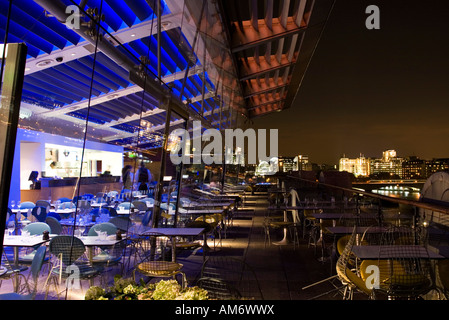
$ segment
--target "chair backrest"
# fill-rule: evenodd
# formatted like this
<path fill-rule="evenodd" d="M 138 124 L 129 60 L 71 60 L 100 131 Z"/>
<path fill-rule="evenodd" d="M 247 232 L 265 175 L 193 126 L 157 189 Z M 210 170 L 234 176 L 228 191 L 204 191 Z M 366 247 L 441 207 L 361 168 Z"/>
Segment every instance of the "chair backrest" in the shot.
<path fill-rule="evenodd" d="M 31 214 L 40 222 L 45 222 L 45 219 L 47 215 L 47 208 L 45 207 L 37 206 L 33 208 Z"/>
<path fill-rule="evenodd" d="M 52 254 L 61 259 L 62 263 L 66 266 L 70 265 L 80 258 L 85 252 L 85 248 L 84 244 L 81 239 L 72 236 L 66 235 L 60 235 L 51 239 L 49 245 L 49 250 Z"/>
<path fill-rule="evenodd" d="M 42 268 L 45 259 L 46 251 L 46 246 L 40 246 L 36 251 L 31 264 L 31 277 L 32 277 L 34 281 L 36 281 Z"/>
<path fill-rule="evenodd" d="M 111 223 L 116 226 L 116 228 L 122 231 L 127 232 L 128 228 L 132 225 L 132 223 L 128 216 L 123 217 L 118 216 L 111 218 L 109 221 L 109 223 Z"/>
<path fill-rule="evenodd" d="M 81 200 L 83 200 L 83 197 L 81 196 L 75 196 L 72 200 L 73 203 L 75 204 Z"/>
<path fill-rule="evenodd" d="M 390 257 L 385 267 L 379 269 L 380 279 L 388 279 L 388 281 L 381 282 L 379 290 L 393 297 L 408 297 L 412 298 L 424 294 L 430 290 L 433 281 L 431 274 L 433 273 L 428 252 L 418 255 L 418 247 L 426 242 L 414 228 L 405 226 L 391 226 L 387 231 L 382 234 L 381 242 L 379 252 L 379 261 L 385 261 L 386 257 Z"/>
<path fill-rule="evenodd" d="M 98 192 L 96 195 L 96 197 L 97 199 L 104 198 L 105 194 L 104 192 Z"/>
<path fill-rule="evenodd" d="M 51 230 L 50 226 L 47 224 L 43 222 L 34 222 L 27 225 L 23 228 L 23 231 L 27 231 L 31 234 L 29 235 L 42 235 L 44 231 L 46 231 L 50 232 Z"/>
<path fill-rule="evenodd" d="M 6 221 L 9 221 L 13 216 L 14 215 L 15 215 L 9 207 L 7 209 L 7 214 Z"/>
<path fill-rule="evenodd" d="M 88 236 L 96 236 L 98 235 L 96 231 L 100 231 L 107 232 L 107 235 L 115 235 L 117 231 L 117 227 L 113 224 L 109 222 L 103 222 L 105 223 L 100 223 L 95 225 L 89 229 Z"/>
<path fill-rule="evenodd" d="M 25 202 L 23 202 L 21 203 L 19 208 L 22 209 L 31 209 L 35 207 L 36 206 L 33 202 L 27 201 Z"/>
<path fill-rule="evenodd" d="M 102 214 L 106 214 L 109 215 L 109 210 L 105 208 L 95 208 L 91 210 L 90 213 L 92 215 L 98 216 Z"/>
<path fill-rule="evenodd" d="M 52 217 L 59 221 L 61 220 L 61 216 L 58 213 L 51 211 L 47 213 L 47 217 Z"/>
<path fill-rule="evenodd" d="M 117 210 L 115 208 L 111 207 L 110 207 L 105 208 L 109 211 L 109 216 L 111 217 L 113 217 L 117 216 Z"/>
<path fill-rule="evenodd" d="M 123 207 L 125 209 L 129 209 L 135 207 L 129 202 L 121 202 L 123 203 L 119 203 L 118 207 Z"/>
<path fill-rule="evenodd" d="M 140 211 L 146 211 L 148 208 L 145 202 L 141 201 L 137 201 L 137 200 L 132 202 L 132 206 Z"/>
<path fill-rule="evenodd" d="M 55 218 L 51 216 L 47 216 L 45 222 L 46 224 L 50 226 L 51 231 L 50 232 L 51 234 L 55 234 L 59 235 L 62 231 L 62 227 L 58 220 Z"/>
<path fill-rule="evenodd" d="M 141 222 L 143 226 L 148 226 L 151 220 L 152 215 L 152 211 L 146 211 L 144 215 Z"/>
<path fill-rule="evenodd" d="M 336 269 L 337 275 L 341 282 L 345 284 L 351 283 L 351 280 L 347 277 L 346 273 L 346 269 L 349 268 L 350 263 L 352 256 L 352 247 L 354 246 L 356 239 L 356 234 L 357 236 L 356 230 L 357 226 L 354 226 L 350 237 L 347 241 L 346 245 L 337 261 L 336 265 Z"/>
<path fill-rule="evenodd" d="M 251 267 L 241 259 L 233 257 L 219 256 L 209 256 L 202 265 L 201 274 L 201 279 L 214 279 L 226 284 L 227 290 L 231 289 L 232 295 L 236 297 L 240 296 L 244 298 L 255 299 L 259 300 L 264 298 L 256 275 Z"/>
<path fill-rule="evenodd" d="M 114 197 L 118 195 L 120 193 L 117 191 L 111 191 L 107 193 L 107 196 L 110 197 Z"/>
<path fill-rule="evenodd" d="M 38 200 L 35 205 L 38 206 L 44 207 L 48 210 L 47 211 L 49 210 L 51 206 L 49 201 L 43 200 Z"/>
<path fill-rule="evenodd" d="M 66 197 L 62 197 L 57 200 L 60 201 L 60 203 L 71 202 L 72 202 L 72 200 Z"/>
<path fill-rule="evenodd" d="M 85 193 L 87 194 L 83 194 L 82 197 L 84 200 L 90 200 L 94 198 L 94 195 L 89 193 Z"/>

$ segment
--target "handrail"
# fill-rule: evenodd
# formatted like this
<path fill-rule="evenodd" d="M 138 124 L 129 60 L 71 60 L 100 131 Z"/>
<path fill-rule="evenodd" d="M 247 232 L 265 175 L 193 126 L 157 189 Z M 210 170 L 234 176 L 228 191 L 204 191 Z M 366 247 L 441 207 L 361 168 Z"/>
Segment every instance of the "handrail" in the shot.
<path fill-rule="evenodd" d="M 449 207 L 446 207 L 435 204 L 422 202 L 423 201 L 418 201 L 406 199 L 395 198 L 387 196 L 372 193 L 351 188 L 351 189 L 343 187 L 327 184 L 320 182 L 301 178 L 293 176 L 287 175 L 286 178 L 290 178 L 296 180 L 300 180 L 304 182 L 315 184 L 318 186 L 320 186 L 337 189 L 344 191 L 355 193 L 378 199 L 396 203 L 415 206 L 416 207 L 442 213 L 449 214 Z"/>

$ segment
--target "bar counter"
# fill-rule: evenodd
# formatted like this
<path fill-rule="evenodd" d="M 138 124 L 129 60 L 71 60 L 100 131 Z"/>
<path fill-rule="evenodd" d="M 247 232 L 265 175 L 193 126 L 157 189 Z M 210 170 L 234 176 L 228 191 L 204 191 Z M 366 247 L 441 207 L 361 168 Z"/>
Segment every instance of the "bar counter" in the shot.
<path fill-rule="evenodd" d="M 77 177 L 62 178 L 64 179 L 42 178 L 38 180 L 41 182 L 41 188 L 34 190 L 21 190 L 21 201 L 31 201 L 35 203 L 38 200 L 48 200 L 51 196 L 51 199 L 55 200 L 62 197 L 72 198 L 79 193 L 74 189 L 77 185 L 78 179 Z M 86 193 L 90 193 L 95 195 L 99 192 L 120 191 L 122 187 L 119 176 L 107 176 L 103 177 L 80 177 L 80 195 Z"/>

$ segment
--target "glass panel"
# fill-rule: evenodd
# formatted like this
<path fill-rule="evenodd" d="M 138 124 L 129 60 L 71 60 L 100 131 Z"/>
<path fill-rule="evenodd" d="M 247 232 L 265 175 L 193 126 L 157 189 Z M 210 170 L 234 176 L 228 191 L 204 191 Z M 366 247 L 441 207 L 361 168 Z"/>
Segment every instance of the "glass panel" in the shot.
<path fill-rule="evenodd" d="M 109 235 L 111 241 L 117 237 L 130 235 L 135 226 L 184 227 L 186 220 L 180 210 L 183 206 L 182 197 L 197 200 L 203 195 L 195 191 L 221 191 L 227 166 L 222 163 L 204 164 L 203 157 L 204 140 L 198 146 L 191 143 L 184 147 L 189 157 L 199 151 L 199 162 L 174 162 L 169 153 L 183 142 L 171 132 L 184 128 L 192 136 L 195 121 L 201 121 L 201 133 L 210 128 L 222 130 L 235 126 L 231 105 L 241 105 L 241 95 L 236 93 L 235 76 L 229 52 L 221 47 L 226 41 L 222 33 L 210 34 L 216 22 L 215 6 L 206 1 L 200 9 L 195 1 L 179 3 L 161 1 L 160 26 L 157 17 L 158 1 L 120 2 L 114 1 L 83 1 L 83 9 L 73 0 L 60 0 L 60 7 L 49 1 L 18 1 L 11 5 L 5 0 L 1 9 L 0 34 L 3 42 L 25 42 L 28 48 L 13 160 L 11 185 L 1 194 L 9 196 L 8 205 L 16 211 L 20 206 L 16 234 L 22 235 L 25 226 L 42 221 L 49 225 L 49 237 L 53 240 L 57 235 L 68 236 L 70 240 L 64 243 L 64 255 L 76 251 L 78 238 L 85 246 L 85 254 L 74 257 L 72 261 L 61 261 L 52 245 L 46 247 L 51 264 L 48 286 L 39 283 L 39 300 L 49 288 L 49 299 L 83 299 L 86 286 L 99 283 L 97 269 L 92 269 L 94 277 L 86 281 L 76 268 L 79 259 L 93 267 L 95 260 L 116 252 L 109 247 L 94 245 L 88 240 L 102 235 L 95 227 L 102 222 L 112 222 L 121 232 Z M 124 262 L 123 276 L 129 277 L 135 266 L 130 247 L 125 246 L 121 252 L 130 259 L 108 260 L 101 268 L 102 285 L 108 284 L 121 269 L 112 264 L 118 261 Z M 15 246 L 4 246 L 8 257 L 14 258 Z M 19 256 L 35 252 L 30 248 L 21 247 Z M 35 208 L 45 208 L 39 211 L 24 207 L 28 203 Z M 141 172 L 149 176 L 146 182 Z M 10 287 L 2 285 L 2 292 Z M 64 269 L 55 268 L 62 263 Z M 58 220 L 55 225 L 50 218 Z M 70 9 L 67 15 L 64 6 Z"/>

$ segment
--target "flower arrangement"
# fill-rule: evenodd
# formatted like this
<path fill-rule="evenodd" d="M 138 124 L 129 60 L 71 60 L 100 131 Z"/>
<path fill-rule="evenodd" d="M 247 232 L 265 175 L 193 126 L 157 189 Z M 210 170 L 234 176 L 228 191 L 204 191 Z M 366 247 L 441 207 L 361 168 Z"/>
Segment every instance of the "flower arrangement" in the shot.
<path fill-rule="evenodd" d="M 122 278 L 122 277 L 118 275 L 114 277 L 114 285 L 106 289 L 97 286 L 93 286 L 88 289 L 85 295 L 85 300 L 208 300 L 208 292 L 202 288 L 196 287 L 187 287 L 182 289 L 180 284 L 175 280 L 162 280 L 153 284 L 146 284 L 141 280 L 139 284 L 134 281 L 135 280 Z"/>

